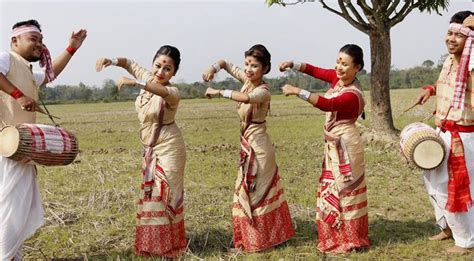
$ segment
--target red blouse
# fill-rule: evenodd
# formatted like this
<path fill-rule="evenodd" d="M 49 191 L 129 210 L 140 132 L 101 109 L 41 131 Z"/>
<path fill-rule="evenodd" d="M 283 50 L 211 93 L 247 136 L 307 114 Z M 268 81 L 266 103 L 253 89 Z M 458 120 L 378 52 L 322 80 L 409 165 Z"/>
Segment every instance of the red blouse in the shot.
<path fill-rule="evenodd" d="M 347 119 L 353 119 L 358 117 L 359 105 L 359 99 L 357 95 L 351 92 L 346 92 L 339 96 L 332 98 L 326 98 L 320 95 L 315 107 L 323 111 L 338 111 L 336 121 Z M 331 89 L 338 83 L 339 79 L 334 69 L 323 69 L 306 63 L 306 67 L 304 73 L 329 83 L 331 83 Z"/>

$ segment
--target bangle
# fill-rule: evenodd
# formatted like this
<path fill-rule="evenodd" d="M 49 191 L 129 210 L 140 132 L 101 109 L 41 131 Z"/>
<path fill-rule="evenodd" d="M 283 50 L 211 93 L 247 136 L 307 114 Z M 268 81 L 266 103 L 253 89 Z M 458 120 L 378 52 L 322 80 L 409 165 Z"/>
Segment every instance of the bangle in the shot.
<path fill-rule="evenodd" d="M 220 71 L 221 67 L 217 62 L 211 65 L 216 71 L 215 73 L 218 73 Z"/>
<path fill-rule="evenodd" d="M 14 98 L 15 99 L 17 99 L 24 96 L 24 93 L 22 92 L 17 88 L 16 87 L 12 93 L 10 93 L 10 96 Z"/>
<path fill-rule="evenodd" d="M 135 83 L 137 85 L 141 88 L 139 89 L 145 89 L 146 87 L 147 82 L 143 80 L 136 80 Z"/>
<path fill-rule="evenodd" d="M 111 58 L 111 65 L 117 66 L 118 64 L 118 59 L 117 58 L 113 58 L 112 60 Z"/>
<path fill-rule="evenodd" d="M 293 66 L 292 69 L 296 71 L 299 71 L 301 67 L 302 63 L 301 65 L 301 62 L 293 62 Z"/>
<path fill-rule="evenodd" d="M 231 99 L 232 96 L 232 92 L 234 91 L 230 90 L 224 90 L 223 94 L 221 95 L 225 98 Z M 219 92 L 220 94 L 220 91 Z"/>
<path fill-rule="evenodd" d="M 66 50 L 71 56 L 75 54 L 73 53 L 75 53 L 77 49 L 76 49 L 69 45 L 66 49 Z"/>
<path fill-rule="evenodd" d="M 302 89 L 301 89 L 298 95 L 299 98 L 303 100 L 308 101 L 309 98 L 311 94 L 309 91 Z"/>

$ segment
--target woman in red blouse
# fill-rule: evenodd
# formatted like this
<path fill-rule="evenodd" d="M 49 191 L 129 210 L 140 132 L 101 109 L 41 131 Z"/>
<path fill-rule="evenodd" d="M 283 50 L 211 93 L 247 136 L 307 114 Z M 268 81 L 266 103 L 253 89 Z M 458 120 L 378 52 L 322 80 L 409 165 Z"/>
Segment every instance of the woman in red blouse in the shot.
<path fill-rule="evenodd" d="M 318 229 L 318 250 L 324 253 L 341 253 L 368 248 L 370 244 L 368 237 L 368 215 L 366 185 L 364 173 L 364 144 L 359 132 L 355 125 L 358 116 L 363 113 L 364 103 L 362 89 L 356 77 L 357 73 L 363 68 L 363 51 L 358 45 L 348 44 L 341 48 L 337 57 L 335 69 L 322 69 L 309 64 L 290 61 L 280 64 L 280 71 L 291 69 L 308 74 L 331 84 L 331 88 L 322 96 L 318 95 L 288 84 L 281 88 L 285 96 L 296 95 L 321 110 L 326 112 L 326 119 L 324 127 L 325 151 L 322 173 L 319 180 L 316 221 Z"/>

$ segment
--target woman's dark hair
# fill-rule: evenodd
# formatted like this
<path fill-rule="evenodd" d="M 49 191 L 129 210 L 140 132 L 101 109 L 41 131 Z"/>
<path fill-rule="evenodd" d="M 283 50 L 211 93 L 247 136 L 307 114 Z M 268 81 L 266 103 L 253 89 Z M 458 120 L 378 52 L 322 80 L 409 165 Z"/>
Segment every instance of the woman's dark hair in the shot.
<path fill-rule="evenodd" d="M 339 52 L 345 53 L 346 54 L 352 57 L 353 61 L 353 62 L 355 65 L 359 65 L 361 66 L 359 70 L 360 71 L 363 69 L 364 65 L 363 55 L 363 51 L 362 48 L 357 45 L 353 44 L 347 44 L 342 47 Z"/>
<path fill-rule="evenodd" d="M 37 20 L 31 19 L 32 20 L 22 21 L 18 22 L 13 25 L 12 29 L 16 29 L 15 28 L 23 26 L 28 25 L 36 26 L 39 30 L 41 33 L 41 27 Z"/>
<path fill-rule="evenodd" d="M 266 71 L 263 73 L 266 74 L 271 71 L 271 55 L 267 49 L 266 48 L 266 47 L 260 44 L 256 44 L 244 53 L 245 58 L 246 57 L 250 56 L 254 57 L 261 63 L 264 68 L 267 67 Z"/>
<path fill-rule="evenodd" d="M 153 59 L 153 63 L 160 55 L 165 55 L 170 57 L 173 60 L 175 68 L 175 72 L 177 72 L 179 68 L 180 62 L 180 52 L 176 47 L 168 45 L 164 45 L 163 47 L 162 45 L 156 53 Z"/>
<path fill-rule="evenodd" d="M 470 11 L 462 11 L 455 13 L 451 18 L 450 23 L 455 23 L 462 24 L 465 19 L 471 15 L 474 15 L 474 13 Z"/>

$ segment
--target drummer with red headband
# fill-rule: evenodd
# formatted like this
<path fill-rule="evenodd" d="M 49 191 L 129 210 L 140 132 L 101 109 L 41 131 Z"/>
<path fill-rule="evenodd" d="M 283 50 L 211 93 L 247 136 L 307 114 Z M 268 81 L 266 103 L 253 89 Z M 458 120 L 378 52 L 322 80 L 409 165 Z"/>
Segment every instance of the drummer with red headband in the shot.
<path fill-rule="evenodd" d="M 463 11 L 455 14 L 451 19 L 450 24 L 445 40 L 449 54 L 444 64 L 438 80 L 435 86 L 426 86 L 416 101 L 420 104 L 424 104 L 431 96 L 436 96 L 436 125 L 441 130 L 440 137 L 445 141 L 449 155 L 439 168 L 424 173 L 424 180 L 430 199 L 435 211 L 436 222 L 441 229 L 440 233 L 428 239 L 433 240 L 443 240 L 453 237 L 456 245 L 446 250 L 450 253 L 466 254 L 474 249 L 474 208 L 472 208 L 474 193 L 474 119 L 473 70 L 474 60 L 473 56 L 474 30 L 474 13 L 470 11 Z"/>
<path fill-rule="evenodd" d="M 0 51 L 0 121 L 11 126 L 22 123 L 34 123 L 36 119 L 35 112 L 40 110 L 37 104 L 39 87 L 54 80 L 63 70 L 77 50 L 82 44 L 87 35 L 86 30 L 82 29 L 72 33 L 67 47 L 52 63 L 49 52 L 44 44 L 40 25 L 35 19 L 16 23 L 12 28 L 10 52 Z M 43 223 L 43 211 L 37 182 L 35 178 L 36 172 L 35 166 L 0 157 L 0 260 L 21 260 L 20 250 L 23 243 L 28 237 L 32 236 Z M 32 71 L 32 63 L 38 61 L 44 70 Z"/>

